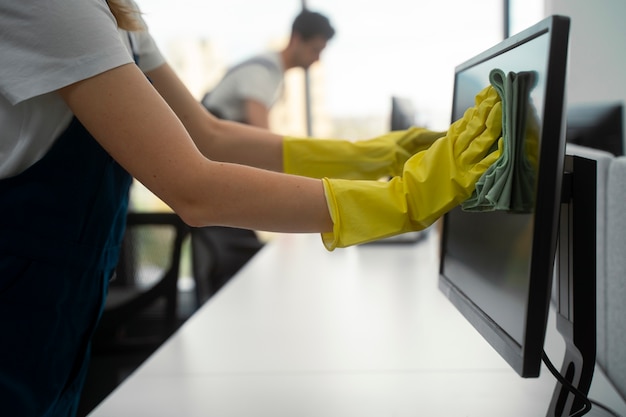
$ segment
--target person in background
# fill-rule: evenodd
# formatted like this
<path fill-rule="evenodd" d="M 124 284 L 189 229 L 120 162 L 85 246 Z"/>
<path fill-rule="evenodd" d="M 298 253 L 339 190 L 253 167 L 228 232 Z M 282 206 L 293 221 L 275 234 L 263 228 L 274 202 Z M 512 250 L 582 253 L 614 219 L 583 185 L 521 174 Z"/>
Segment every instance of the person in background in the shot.
<path fill-rule="evenodd" d="M 212 90 L 203 97 L 202 103 L 211 113 L 220 118 L 236 121 L 263 128 L 269 128 L 269 111 L 283 92 L 285 72 L 293 68 L 307 69 L 320 59 L 321 54 L 335 34 L 335 30 L 327 17 L 319 13 L 305 9 L 297 15 L 292 24 L 290 37 L 287 46 L 279 51 L 270 51 L 252 57 L 232 67 Z"/>
<path fill-rule="evenodd" d="M 0 0 L 0 224 L 0 414 L 24 417 L 74 417 L 87 370 L 92 334 L 98 322 L 117 260 L 125 227 L 129 186 L 135 177 L 193 227 L 219 225 L 279 232 L 320 233 L 325 248 L 333 250 L 425 227 L 469 197 L 479 177 L 500 155 L 489 148 L 501 137 L 501 102 L 491 86 L 478 93 L 475 105 L 445 133 L 418 129 L 392 133 L 358 143 L 279 136 L 264 129 L 216 119 L 196 100 L 163 59 L 133 3 L 117 0 L 57 0 L 53 2 Z M 385 174 L 393 177 L 389 182 L 376 181 Z"/>
<path fill-rule="evenodd" d="M 288 43 L 282 50 L 265 52 L 252 57 L 232 67 L 212 90 L 203 97 L 202 104 L 214 115 L 223 119 L 240 122 L 262 128 L 269 129 L 269 114 L 272 107 L 284 91 L 284 80 L 285 72 L 293 68 L 307 69 L 319 59 L 329 40 L 334 37 L 335 31 L 328 18 L 320 13 L 304 9 L 294 18 Z M 215 226 L 192 229 L 193 274 L 206 285 L 208 292 L 204 297 L 206 298 L 223 286 L 264 244 L 253 230 Z"/>

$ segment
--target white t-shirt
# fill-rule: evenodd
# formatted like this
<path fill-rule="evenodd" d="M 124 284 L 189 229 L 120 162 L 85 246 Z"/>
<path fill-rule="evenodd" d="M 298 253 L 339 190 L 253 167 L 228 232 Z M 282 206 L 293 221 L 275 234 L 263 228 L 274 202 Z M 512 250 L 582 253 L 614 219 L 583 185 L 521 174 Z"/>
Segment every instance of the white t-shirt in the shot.
<path fill-rule="evenodd" d="M 0 91 L 0 179 L 16 175 L 43 157 L 60 134 L 66 129 L 73 116 L 69 108 L 55 91 L 63 87 L 133 61 L 127 32 L 119 30 L 105 0 L 58 0 L 52 1 L 0 0 Z M 145 72 L 156 68 L 164 63 L 164 59 L 147 31 L 132 33 L 134 47 L 139 56 L 139 66 Z"/>
<path fill-rule="evenodd" d="M 228 120 L 245 121 L 244 101 L 251 99 L 263 103 L 269 110 L 278 99 L 283 90 L 284 76 L 284 70 L 279 52 L 268 52 L 245 61 L 231 69 L 210 93 L 203 103 L 207 108 L 219 111 L 220 115 Z"/>

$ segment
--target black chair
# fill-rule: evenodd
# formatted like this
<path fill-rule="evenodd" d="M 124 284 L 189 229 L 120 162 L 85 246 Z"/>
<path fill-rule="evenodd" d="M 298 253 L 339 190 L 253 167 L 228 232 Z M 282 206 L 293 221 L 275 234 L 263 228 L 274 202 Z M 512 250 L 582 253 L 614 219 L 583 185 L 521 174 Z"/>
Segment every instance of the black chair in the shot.
<path fill-rule="evenodd" d="M 193 274 L 195 280 L 196 294 L 196 301 L 199 305 L 205 302 L 224 286 L 236 272 L 244 266 L 265 244 L 259 239 L 254 231 L 245 229 L 218 226 L 191 228 L 191 246 Z"/>
<path fill-rule="evenodd" d="M 158 345 L 166 339 L 176 326 L 177 317 L 178 295 L 177 286 L 180 273 L 181 257 L 183 244 L 189 233 L 189 227 L 174 213 L 129 212 L 127 216 L 127 227 L 118 264 L 115 275 L 110 284 L 104 311 L 94 338 L 94 350 L 114 348 L 125 349 L 134 346 L 140 347 Z M 149 335 L 134 334 L 131 328 L 132 324 L 143 314 L 147 314 L 150 309 L 153 319 L 161 324 L 160 329 Z"/>

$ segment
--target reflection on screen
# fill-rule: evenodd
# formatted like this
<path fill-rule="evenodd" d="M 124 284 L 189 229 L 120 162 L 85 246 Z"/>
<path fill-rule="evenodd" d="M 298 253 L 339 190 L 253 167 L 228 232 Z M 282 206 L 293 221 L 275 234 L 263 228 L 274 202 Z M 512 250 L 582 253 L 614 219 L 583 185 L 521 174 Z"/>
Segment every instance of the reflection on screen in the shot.
<path fill-rule="evenodd" d="M 488 315 L 516 341 L 522 345 L 529 284 L 534 219 L 533 210 L 527 213 L 516 213 L 500 211 L 480 212 L 467 212 L 457 208 L 448 214 L 446 254 L 443 266 L 443 273 L 452 283 Z M 534 114 L 532 130 L 535 138 L 540 138 L 544 112 L 545 92 L 549 45 L 549 36 L 541 35 L 524 44 L 516 46 L 514 54 L 502 54 L 490 58 L 457 74 L 454 97 L 453 120 L 461 118 L 466 109 L 474 105 L 474 96 L 489 83 L 489 73 L 497 68 L 505 72 L 533 71 L 537 80 L 529 95 Z M 535 142 L 534 150 L 539 146 Z"/>

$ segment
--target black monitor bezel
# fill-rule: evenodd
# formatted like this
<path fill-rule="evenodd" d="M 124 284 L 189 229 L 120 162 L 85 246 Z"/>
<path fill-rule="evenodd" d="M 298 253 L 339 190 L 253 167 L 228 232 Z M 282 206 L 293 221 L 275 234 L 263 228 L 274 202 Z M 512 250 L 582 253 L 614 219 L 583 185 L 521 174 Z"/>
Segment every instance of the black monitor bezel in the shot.
<path fill-rule="evenodd" d="M 444 263 L 446 250 L 447 220 L 448 215 L 444 216 L 439 282 L 439 288 L 465 317 L 521 377 L 535 377 L 539 375 L 549 309 L 551 286 L 558 235 L 559 216 L 565 147 L 565 122 L 564 113 L 565 79 L 567 63 L 567 51 L 570 19 L 564 16 L 551 16 L 515 35 L 460 65 L 455 68 L 455 87 L 459 73 L 547 33 L 550 34 L 544 110 L 540 141 L 541 150 L 538 170 L 537 193 L 533 231 L 533 237 L 528 294 L 523 344 L 519 344 L 452 282 L 444 275 Z M 551 109 L 558 109 L 559 114 L 547 114 Z"/>

